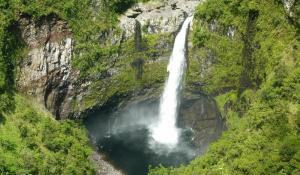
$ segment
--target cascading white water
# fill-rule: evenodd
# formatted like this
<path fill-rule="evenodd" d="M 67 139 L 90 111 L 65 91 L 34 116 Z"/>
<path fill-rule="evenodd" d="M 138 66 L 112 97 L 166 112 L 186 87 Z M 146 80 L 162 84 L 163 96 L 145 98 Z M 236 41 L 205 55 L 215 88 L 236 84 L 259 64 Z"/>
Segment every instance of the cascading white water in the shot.
<path fill-rule="evenodd" d="M 180 31 L 176 37 L 173 49 L 172 55 L 171 55 L 168 67 L 169 76 L 165 86 L 163 94 L 161 98 L 159 110 L 159 116 L 157 124 L 151 127 L 151 135 L 155 142 L 171 147 L 176 146 L 178 141 L 179 135 L 179 131 L 176 125 L 178 105 L 179 103 L 178 98 L 178 94 L 181 89 L 181 84 L 183 75 L 186 68 L 186 62 L 185 58 L 186 54 L 186 40 L 188 29 L 193 17 L 188 17 L 183 24 Z"/>

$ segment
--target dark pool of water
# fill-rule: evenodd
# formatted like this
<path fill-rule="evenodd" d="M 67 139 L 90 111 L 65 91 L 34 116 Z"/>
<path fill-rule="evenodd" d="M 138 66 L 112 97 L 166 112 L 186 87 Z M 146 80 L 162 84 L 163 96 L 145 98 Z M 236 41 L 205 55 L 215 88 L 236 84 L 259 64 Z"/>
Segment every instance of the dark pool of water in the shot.
<path fill-rule="evenodd" d="M 112 163 L 117 167 L 121 169 L 129 175 L 142 175 L 147 174 L 147 172 L 149 165 L 156 166 L 161 164 L 166 166 L 177 165 L 188 162 L 191 158 L 183 151 L 177 151 L 166 154 L 161 154 L 157 153 L 149 148 L 147 136 L 147 130 L 142 128 L 132 133 L 128 132 L 129 133 L 124 133 L 118 136 L 112 136 L 109 138 L 104 138 L 98 141 L 97 145 L 99 146 L 101 151 L 107 154 Z"/>
<path fill-rule="evenodd" d="M 171 150 L 157 144 L 154 149 L 149 134 L 148 126 L 156 120 L 158 105 L 154 103 L 142 103 L 131 105 L 124 110 L 113 112 L 99 112 L 88 117 L 84 122 L 88 130 L 92 140 L 100 150 L 100 152 L 105 154 L 110 162 L 117 168 L 120 169 L 128 175 L 143 175 L 147 174 L 149 166 L 156 166 L 160 165 L 171 166 L 176 166 L 187 163 L 189 161 L 196 155 L 191 141 L 193 136 L 189 130 L 182 130 L 182 135 L 180 143 L 177 148 Z"/>

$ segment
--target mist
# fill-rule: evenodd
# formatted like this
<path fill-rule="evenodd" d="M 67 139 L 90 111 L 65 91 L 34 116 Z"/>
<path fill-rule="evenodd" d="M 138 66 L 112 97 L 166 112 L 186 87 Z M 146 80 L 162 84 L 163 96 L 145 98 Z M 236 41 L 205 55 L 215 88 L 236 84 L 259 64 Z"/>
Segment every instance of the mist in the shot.
<path fill-rule="evenodd" d="M 89 116 L 85 122 L 85 124 L 90 134 L 91 139 L 101 152 L 107 154 L 111 162 L 119 168 L 124 169 L 128 175 L 139 175 L 146 174 L 149 165 L 156 166 L 160 164 L 167 166 L 174 166 L 186 163 L 196 156 L 197 152 L 193 143 L 193 131 L 189 128 L 179 128 L 179 143 L 174 147 L 169 147 L 166 145 L 157 143 L 151 136 L 150 127 L 157 124 L 158 118 L 159 100 L 147 100 L 130 104 L 119 110 L 111 112 L 99 112 Z"/>

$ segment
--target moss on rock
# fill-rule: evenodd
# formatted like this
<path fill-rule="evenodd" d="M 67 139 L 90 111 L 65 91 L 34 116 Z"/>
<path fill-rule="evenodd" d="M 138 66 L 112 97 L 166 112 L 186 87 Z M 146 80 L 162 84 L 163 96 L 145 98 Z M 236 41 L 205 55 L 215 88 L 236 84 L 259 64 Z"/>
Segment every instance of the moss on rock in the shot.
<path fill-rule="evenodd" d="M 134 39 L 130 39 L 121 44 L 119 48 L 115 50 L 113 54 L 108 54 L 107 56 L 116 54 L 116 57 L 108 57 L 100 62 L 101 65 L 107 65 L 106 69 L 102 71 L 103 75 L 96 76 L 102 72 L 93 70 L 99 65 L 95 64 L 86 71 L 89 73 L 82 72 L 91 83 L 86 96 L 84 96 L 80 103 L 74 102 L 74 111 L 78 112 L 93 108 L 98 108 L 106 104 L 113 104 L 113 106 L 117 106 L 117 104 L 123 100 L 139 94 L 146 93 L 147 89 L 152 91 L 154 94 L 160 92 L 167 74 L 167 63 L 171 52 L 173 39 L 173 35 L 169 34 L 148 34 L 143 36 L 141 51 L 137 50 L 136 51 Z M 142 74 L 139 79 L 137 77 L 138 69 L 140 68 L 131 65 L 138 59 L 143 60 L 142 69 Z"/>

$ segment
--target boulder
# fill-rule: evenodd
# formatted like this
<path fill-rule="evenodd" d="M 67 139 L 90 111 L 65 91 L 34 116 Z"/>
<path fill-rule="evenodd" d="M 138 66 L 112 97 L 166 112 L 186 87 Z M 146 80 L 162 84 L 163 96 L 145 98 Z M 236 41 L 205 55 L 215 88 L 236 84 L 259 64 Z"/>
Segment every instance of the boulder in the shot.
<path fill-rule="evenodd" d="M 296 0 L 282 0 L 283 2 L 286 13 L 290 16 L 288 17 L 292 17 L 293 15 L 292 9 L 294 5 L 296 2 Z"/>

